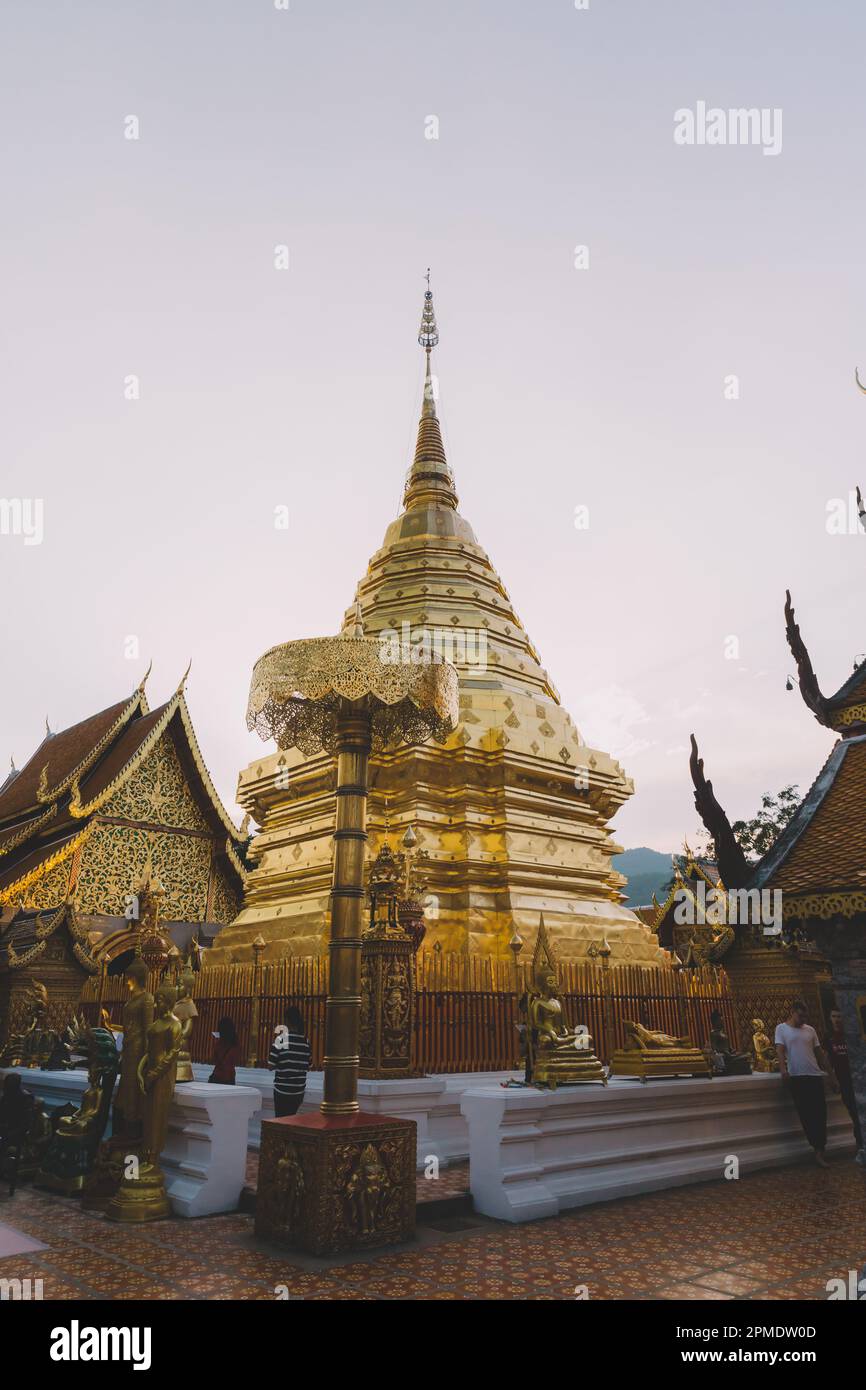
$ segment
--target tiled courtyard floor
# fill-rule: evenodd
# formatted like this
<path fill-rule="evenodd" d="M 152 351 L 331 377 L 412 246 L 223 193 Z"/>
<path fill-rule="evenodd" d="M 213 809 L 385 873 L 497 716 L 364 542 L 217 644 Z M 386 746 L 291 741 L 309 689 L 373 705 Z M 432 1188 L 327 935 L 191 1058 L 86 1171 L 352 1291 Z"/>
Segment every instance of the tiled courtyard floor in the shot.
<path fill-rule="evenodd" d="M 272 1300 L 277 1286 L 286 1285 L 292 1298 L 344 1300 L 574 1299 L 577 1286 L 587 1285 L 590 1298 L 721 1300 L 826 1299 L 826 1283 L 866 1264 L 866 1173 L 847 1160 L 835 1162 L 827 1172 L 806 1165 L 603 1204 L 553 1219 L 516 1227 L 474 1216 L 437 1218 L 430 1210 L 415 1243 L 373 1256 L 318 1259 L 285 1253 L 254 1239 L 252 1217 L 240 1213 L 190 1221 L 174 1219 L 143 1227 L 123 1227 L 82 1211 L 77 1202 L 22 1187 L 11 1199 L 0 1195 L 0 1221 L 45 1243 L 47 1250 L 0 1259 L 0 1278 L 42 1278 L 45 1299 Z"/>

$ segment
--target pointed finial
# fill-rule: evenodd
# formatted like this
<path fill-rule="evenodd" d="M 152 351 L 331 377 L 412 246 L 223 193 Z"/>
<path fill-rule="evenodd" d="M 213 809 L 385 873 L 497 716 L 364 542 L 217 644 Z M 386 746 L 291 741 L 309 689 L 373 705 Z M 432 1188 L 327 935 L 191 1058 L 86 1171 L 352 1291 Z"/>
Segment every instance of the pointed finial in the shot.
<path fill-rule="evenodd" d="M 427 355 L 422 407 L 414 458 L 404 490 L 403 505 L 406 510 L 422 505 L 446 506 L 456 510 L 458 501 L 442 440 L 433 382 L 431 356 L 432 350 L 440 341 L 427 270 L 428 287 L 424 295 L 424 303 L 418 341 Z"/>
<path fill-rule="evenodd" d="M 188 676 L 191 669 L 192 659 L 191 659 L 175 693 L 176 696 L 183 694 Z"/>
<path fill-rule="evenodd" d="M 356 598 L 354 605 L 354 616 L 352 636 L 356 638 L 363 638 L 365 634 L 360 600 Z"/>
<path fill-rule="evenodd" d="M 14 763 L 14 755 L 10 757 L 10 771 L 13 773 L 17 773 L 17 769 Z"/>
<path fill-rule="evenodd" d="M 433 303 L 433 295 L 429 285 L 430 272 L 428 267 L 426 279 L 428 286 L 424 296 L 424 303 L 418 341 L 428 354 L 440 342 Z"/>
<path fill-rule="evenodd" d="M 152 670 L 152 657 L 147 669 L 138 685 L 137 689 L 139 693 L 143 693 L 149 676 Z"/>
<path fill-rule="evenodd" d="M 45 724 L 46 734 L 46 738 L 49 738 L 55 736 L 49 724 L 48 718 L 46 715 Z"/>

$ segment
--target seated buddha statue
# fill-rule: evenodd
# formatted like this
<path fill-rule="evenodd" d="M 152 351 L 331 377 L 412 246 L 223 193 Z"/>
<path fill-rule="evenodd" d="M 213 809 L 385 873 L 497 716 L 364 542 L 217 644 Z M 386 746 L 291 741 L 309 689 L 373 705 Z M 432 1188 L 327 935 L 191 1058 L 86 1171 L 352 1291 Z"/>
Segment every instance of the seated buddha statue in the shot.
<path fill-rule="evenodd" d="M 567 1027 L 558 993 L 557 976 L 549 967 L 536 971 L 535 986 L 527 999 L 529 1076 L 532 1084 L 554 1088 L 558 1085 L 597 1081 L 605 1082 L 604 1070 L 592 1051 L 592 1039 L 586 1029 L 571 1029 Z"/>
<path fill-rule="evenodd" d="M 732 1047 L 724 1028 L 723 1018 L 719 1011 L 714 1010 L 711 1015 L 711 1028 L 709 1036 L 708 1046 L 716 1058 L 720 1059 L 720 1075 L 751 1075 L 752 1068 L 750 1056 L 746 1053 L 736 1052 Z"/>
<path fill-rule="evenodd" d="M 82 1191 L 107 1123 L 113 1090 L 118 1068 L 118 1054 L 114 1035 L 108 1030 L 100 1027 L 88 1029 L 79 1034 L 73 1046 L 75 1051 L 86 1055 L 88 1067 L 88 1085 L 75 1112 L 58 1117 L 50 1144 L 42 1158 L 36 1184 L 69 1194 Z"/>

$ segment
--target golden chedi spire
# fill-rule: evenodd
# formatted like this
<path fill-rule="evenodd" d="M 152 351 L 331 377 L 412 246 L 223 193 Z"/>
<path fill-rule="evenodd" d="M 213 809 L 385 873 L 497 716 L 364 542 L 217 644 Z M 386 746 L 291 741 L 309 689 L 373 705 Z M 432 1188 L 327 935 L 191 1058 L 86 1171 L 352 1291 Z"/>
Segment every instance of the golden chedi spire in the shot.
<path fill-rule="evenodd" d="M 426 365 L 422 407 L 414 458 L 407 480 L 403 502 L 405 510 L 426 504 L 447 506 L 456 510 L 458 503 L 453 480 L 446 458 L 436 406 L 436 394 L 431 362 L 432 350 L 440 341 L 427 270 L 428 287 L 425 293 L 418 343 L 425 349 Z"/>
<path fill-rule="evenodd" d="M 620 766 L 608 753 L 588 747 L 561 701 L 490 557 L 461 511 L 443 444 L 431 357 L 440 335 L 428 281 L 418 340 L 425 354 L 425 383 L 415 453 L 407 475 L 402 511 L 389 525 L 342 619 L 347 634 L 362 620 L 366 636 L 378 638 L 394 661 L 422 661 L 437 653 L 457 667 L 460 685 L 460 725 L 443 745 L 405 746 L 371 758 L 368 853 L 373 860 L 386 836 L 386 812 L 395 837 L 414 825 L 424 858 L 428 903 L 425 946 L 508 959 L 515 932 L 533 949 L 541 911 L 559 960 L 582 959 L 602 936 L 610 942 L 612 963 L 661 964 L 667 960 L 655 937 L 622 902 L 623 877 L 611 866 L 617 847 L 608 822 L 634 789 Z M 286 955 L 319 955 L 326 945 L 334 798 L 331 760 L 275 753 L 254 761 L 240 776 L 238 799 L 261 828 L 254 842 L 242 913 L 207 953 L 210 965 L 251 958 L 251 938 L 260 931 Z M 562 611 L 561 577 L 551 572 L 536 601 L 549 610 Z"/>

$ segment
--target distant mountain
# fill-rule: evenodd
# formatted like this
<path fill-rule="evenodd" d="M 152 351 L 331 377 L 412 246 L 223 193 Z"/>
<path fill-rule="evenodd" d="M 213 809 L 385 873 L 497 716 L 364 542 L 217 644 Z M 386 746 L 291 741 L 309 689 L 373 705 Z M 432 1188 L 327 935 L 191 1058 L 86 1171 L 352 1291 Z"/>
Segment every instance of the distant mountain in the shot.
<path fill-rule="evenodd" d="M 671 856 L 648 848 L 628 849 L 612 858 L 612 867 L 629 879 L 625 890 L 627 894 L 626 905 L 633 908 L 650 904 L 653 893 L 660 897 L 662 888 L 669 882 L 672 873 Z"/>

